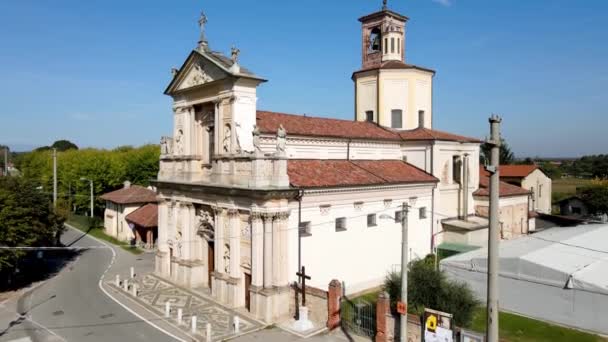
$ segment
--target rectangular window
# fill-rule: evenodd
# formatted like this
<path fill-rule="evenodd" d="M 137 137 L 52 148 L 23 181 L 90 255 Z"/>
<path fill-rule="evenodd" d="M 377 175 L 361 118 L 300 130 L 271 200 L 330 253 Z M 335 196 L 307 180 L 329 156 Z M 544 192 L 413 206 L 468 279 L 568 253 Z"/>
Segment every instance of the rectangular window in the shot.
<path fill-rule="evenodd" d="M 395 51 L 395 39 L 393 38 L 391 38 L 391 53 L 394 53 Z"/>
<path fill-rule="evenodd" d="M 335 231 L 337 232 L 346 231 L 346 219 L 345 217 L 335 218 Z"/>
<path fill-rule="evenodd" d="M 402 212 L 400 209 L 399 211 L 395 211 L 394 217 L 395 219 L 395 223 L 401 223 L 402 221 Z"/>
<path fill-rule="evenodd" d="M 542 185 L 539 185 L 538 188 L 538 197 L 540 198 L 542 195 Z"/>
<path fill-rule="evenodd" d="M 460 184 L 461 180 L 461 174 L 462 162 L 460 158 L 460 156 L 453 156 L 452 171 L 452 178 L 454 183 L 456 183 Z"/>
<path fill-rule="evenodd" d="M 208 156 L 209 164 L 213 163 L 212 162 L 212 158 L 214 155 L 214 148 L 215 144 L 214 137 L 214 126 L 209 126 L 208 139 L 209 139 L 208 144 L 209 149 L 208 152 Z"/>
<path fill-rule="evenodd" d="M 371 122 L 375 121 L 374 120 L 374 112 L 372 111 L 367 111 L 365 112 L 366 116 L 366 121 Z"/>
<path fill-rule="evenodd" d="M 401 49 L 400 51 L 400 40 L 402 39 L 398 38 L 397 41 L 397 53 L 400 53 Z"/>
<path fill-rule="evenodd" d="M 367 225 L 368 227 L 372 227 L 377 226 L 376 221 L 376 214 L 368 214 L 367 217 Z"/>
<path fill-rule="evenodd" d="M 310 236 L 312 235 L 311 230 L 311 222 L 309 221 L 305 221 L 307 222 L 301 222 L 299 226 L 299 232 L 300 236 L 305 237 Z"/>
<path fill-rule="evenodd" d="M 387 54 L 388 52 L 388 38 L 385 38 L 384 41 L 384 53 Z"/>
<path fill-rule="evenodd" d="M 402 110 L 398 109 L 394 109 L 392 110 L 391 111 L 391 127 L 394 128 L 402 128 Z"/>
<path fill-rule="evenodd" d="M 427 211 L 426 207 L 422 207 L 420 208 L 419 209 L 419 219 L 426 219 L 427 217 Z"/>

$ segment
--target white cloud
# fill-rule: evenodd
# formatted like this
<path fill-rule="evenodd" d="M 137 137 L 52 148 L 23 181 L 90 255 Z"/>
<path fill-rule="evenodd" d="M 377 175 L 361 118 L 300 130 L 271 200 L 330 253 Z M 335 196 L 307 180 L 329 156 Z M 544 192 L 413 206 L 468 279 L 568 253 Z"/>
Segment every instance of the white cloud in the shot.
<path fill-rule="evenodd" d="M 445 7 L 448 7 L 452 5 L 452 4 L 451 0 L 432 0 L 432 1 L 441 5 Z"/>

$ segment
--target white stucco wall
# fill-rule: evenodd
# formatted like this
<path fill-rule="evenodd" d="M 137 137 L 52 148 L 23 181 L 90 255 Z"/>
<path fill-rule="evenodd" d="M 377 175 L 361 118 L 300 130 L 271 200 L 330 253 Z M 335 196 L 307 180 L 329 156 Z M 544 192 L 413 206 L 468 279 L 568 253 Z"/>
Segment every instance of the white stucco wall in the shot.
<path fill-rule="evenodd" d="M 525 189 L 533 191 L 532 203 L 533 209 L 543 213 L 551 214 L 552 192 L 552 180 L 548 177 L 540 170 L 537 169 L 522 180 L 521 186 Z"/>
<path fill-rule="evenodd" d="M 433 73 L 415 69 L 381 69 L 355 75 L 356 99 L 356 117 L 358 121 L 364 121 L 366 111 L 373 110 L 376 122 L 378 114 L 378 99 L 380 111 L 379 124 L 391 128 L 391 110 L 400 109 L 403 113 L 402 125 L 401 129 L 413 129 L 418 127 L 418 110 L 425 110 L 425 127 L 432 128 L 432 83 Z M 378 87 L 378 78 L 381 82 Z M 379 99 L 376 94 L 380 94 Z"/>
<path fill-rule="evenodd" d="M 411 258 L 421 258 L 430 253 L 431 235 L 432 185 L 419 186 L 402 186 L 398 188 L 378 188 L 367 191 L 350 191 L 305 193 L 302 200 L 301 222 L 311 221 L 311 236 L 301 238 L 302 264 L 312 276 L 310 284 L 315 287 L 325 289 L 333 278 L 346 283 L 346 293 L 353 293 L 382 284 L 387 272 L 400 265 L 401 251 L 401 225 L 390 219 L 380 219 L 380 214 L 387 214 L 393 217 L 403 201 L 410 201 L 410 197 L 417 197 L 409 215 L 409 253 Z M 298 251 L 298 201 L 290 202 L 291 213 L 289 224 L 290 229 L 289 265 L 291 281 L 297 280 L 295 274 L 297 269 Z M 346 217 L 347 231 L 335 231 L 335 218 Z M 367 227 L 367 215 L 375 212 L 377 227 Z M 427 218 L 419 219 L 420 207 L 426 207 Z M 355 206 L 355 202 L 364 202 L 361 206 Z"/>
<path fill-rule="evenodd" d="M 106 201 L 106 208 L 104 212 L 104 229 L 107 234 L 121 241 L 128 242 L 135 238 L 133 230 L 129 227 L 129 223 L 125 219 L 127 215 L 139 208 L 141 204 L 125 205 L 117 204 L 112 202 Z"/>

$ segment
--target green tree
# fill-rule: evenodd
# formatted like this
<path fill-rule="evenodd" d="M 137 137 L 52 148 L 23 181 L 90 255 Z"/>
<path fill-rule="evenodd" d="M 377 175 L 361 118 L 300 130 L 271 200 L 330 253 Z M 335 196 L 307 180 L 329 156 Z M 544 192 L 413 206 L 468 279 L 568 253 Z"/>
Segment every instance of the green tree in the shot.
<path fill-rule="evenodd" d="M 510 147 L 504 138 L 500 138 L 501 143 L 499 156 L 500 160 L 499 163 L 502 165 L 513 164 L 515 160 L 514 153 L 512 152 Z M 489 164 L 491 160 L 491 146 L 487 144 L 482 144 L 480 152 L 480 163 L 485 164 L 483 163 Z"/>
<path fill-rule="evenodd" d="M 589 211 L 594 214 L 599 214 L 608 213 L 608 186 L 602 185 L 595 186 L 590 186 L 582 188 L 579 192 L 579 195 L 588 207 Z"/>
<path fill-rule="evenodd" d="M 423 259 L 413 261 L 409 264 L 408 277 L 408 312 L 421 315 L 426 307 L 454 314 L 453 315 L 455 325 L 462 327 L 468 327 L 471 323 L 475 309 L 479 304 L 468 285 L 464 283 L 460 283 L 449 280 L 442 271 L 435 269 L 434 264 L 434 257 L 430 255 Z M 387 275 L 384 284 L 384 289 L 389 293 L 391 300 L 391 306 L 394 310 L 397 302 L 401 296 L 401 274 L 396 272 L 392 272 Z"/>
<path fill-rule="evenodd" d="M 54 213 L 51 202 L 49 197 L 37 190 L 36 185 L 24 179 L 16 177 L 0 178 L 0 240 L 2 245 L 10 247 L 23 246 L 46 246 L 55 244 L 63 229 L 64 217 Z M 0 255 L 0 271 L 4 272 L 14 267 L 19 259 L 26 252 L 18 250 L 1 250 Z"/>
<path fill-rule="evenodd" d="M 59 141 L 55 141 L 51 146 L 51 148 L 56 148 L 58 152 L 59 151 L 65 151 L 71 149 L 78 149 L 78 146 L 68 140 L 57 140 Z"/>

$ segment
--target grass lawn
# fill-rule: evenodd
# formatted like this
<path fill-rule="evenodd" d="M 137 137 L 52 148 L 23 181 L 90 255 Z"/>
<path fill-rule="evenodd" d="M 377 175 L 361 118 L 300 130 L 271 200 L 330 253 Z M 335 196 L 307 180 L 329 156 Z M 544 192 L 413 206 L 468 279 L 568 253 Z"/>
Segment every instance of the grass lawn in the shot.
<path fill-rule="evenodd" d="M 576 194 L 576 188 L 579 187 L 585 186 L 590 184 L 591 180 L 587 179 L 573 178 L 561 178 L 552 180 L 552 185 L 553 201 L 558 201 L 565 198 Z"/>
<path fill-rule="evenodd" d="M 554 325 L 533 319 L 509 313 L 499 312 L 499 331 L 500 341 L 519 342 L 537 341 L 558 342 L 564 341 L 591 342 L 601 341 L 605 342 L 606 340 L 596 335 Z M 485 307 L 481 307 L 477 311 L 474 316 L 471 328 L 476 331 L 485 332 L 486 316 L 486 311 Z"/>
<path fill-rule="evenodd" d="M 128 246 L 123 242 L 112 237 L 104 233 L 103 227 L 91 227 L 90 217 L 85 216 L 73 215 L 68 219 L 67 223 L 76 228 L 92 236 L 97 238 L 108 242 L 121 247 L 122 248 L 127 251 L 137 255 L 143 253 L 142 250 L 134 246 Z"/>

